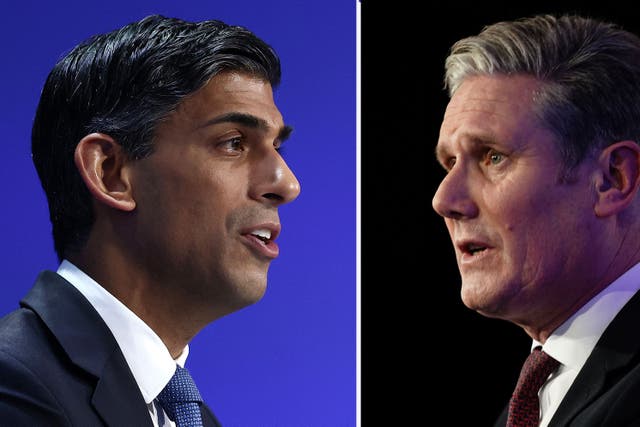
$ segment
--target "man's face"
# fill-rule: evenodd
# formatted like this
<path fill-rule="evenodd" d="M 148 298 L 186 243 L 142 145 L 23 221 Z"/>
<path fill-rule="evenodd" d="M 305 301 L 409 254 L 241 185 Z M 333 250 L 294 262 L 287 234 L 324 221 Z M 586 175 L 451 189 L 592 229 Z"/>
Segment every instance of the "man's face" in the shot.
<path fill-rule="evenodd" d="M 533 112 L 533 95 L 539 84 L 534 78 L 523 76 L 480 76 L 467 79 L 453 96 L 446 110 L 436 151 L 439 160 L 447 172 L 433 199 L 433 207 L 444 219 L 454 246 L 462 282 L 462 299 L 467 306 L 489 316 L 503 318 L 522 325 L 554 321 L 575 309 L 576 296 L 584 292 L 578 288 L 589 282 L 591 253 L 590 226 L 595 219 L 593 207 L 595 193 L 590 173 L 596 165 L 592 159 L 585 160 L 571 175 L 569 180 L 560 179 L 564 171 L 554 135 L 539 124 Z"/>
<path fill-rule="evenodd" d="M 225 73 L 214 77 L 206 86 L 186 99 L 155 131 L 154 152 L 147 158 L 134 162 L 131 168 L 134 198 L 136 202 L 134 236 L 141 263 L 153 276 L 154 286 L 164 287 L 168 294 L 210 306 L 217 317 L 256 302 L 264 295 L 269 265 L 278 255 L 278 247 L 274 240 L 280 231 L 278 207 L 295 199 L 300 191 L 299 183 L 279 153 L 278 148 L 289 132 L 275 104 L 270 83 L 244 75 Z"/>

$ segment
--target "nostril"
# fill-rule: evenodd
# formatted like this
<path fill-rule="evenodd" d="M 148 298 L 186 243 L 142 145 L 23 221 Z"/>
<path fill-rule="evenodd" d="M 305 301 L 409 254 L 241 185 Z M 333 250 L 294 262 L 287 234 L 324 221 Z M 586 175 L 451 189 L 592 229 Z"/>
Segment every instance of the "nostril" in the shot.
<path fill-rule="evenodd" d="M 273 193 L 266 193 L 261 196 L 267 199 L 272 200 L 281 201 L 285 199 L 281 196 L 277 194 Z"/>

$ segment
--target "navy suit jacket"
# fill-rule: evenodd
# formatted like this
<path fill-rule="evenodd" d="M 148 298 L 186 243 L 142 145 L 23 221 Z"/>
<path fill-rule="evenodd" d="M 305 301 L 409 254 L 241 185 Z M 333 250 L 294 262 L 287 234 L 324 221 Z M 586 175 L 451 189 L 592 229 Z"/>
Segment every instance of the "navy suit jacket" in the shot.
<path fill-rule="evenodd" d="M 640 291 L 634 295 L 613 320 L 606 329 L 571 386 L 550 422 L 549 427 L 621 427 L 640 426 Z M 497 427 L 506 425 L 508 404 L 494 425 Z"/>
<path fill-rule="evenodd" d="M 95 310 L 79 291 L 59 275 L 49 270 L 39 274 L 34 287 L 20 303 L 20 308 L 0 319 L 0 425 L 13 427 L 56 426 L 77 426 L 86 427 L 99 426 L 130 427 L 153 426 L 148 409 L 123 355 L 111 332 Z M 204 426 L 219 427 L 219 423 L 209 408 L 202 405 Z"/>

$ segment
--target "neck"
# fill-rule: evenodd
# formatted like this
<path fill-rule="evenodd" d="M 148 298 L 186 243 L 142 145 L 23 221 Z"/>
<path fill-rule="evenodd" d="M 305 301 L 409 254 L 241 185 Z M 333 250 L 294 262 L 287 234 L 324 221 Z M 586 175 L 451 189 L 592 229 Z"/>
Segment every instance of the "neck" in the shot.
<path fill-rule="evenodd" d="M 70 261 L 126 306 L 150 327 L 164 343 L 173 358 L 177 358 L 182 352 L 185 347 L 202 328 L 211 321 L 210 317 L 202 314 L 187 297 L 174 291 L 180 287 L 176 284 L 164 283 L 153 277 L 140 267 L 129 262 L 122 262 L 121 257 L 112 255 L 114 251 L 102 245 L 99 256 L 94 255 L 88 245 L 82 252 L 68 257 Z"/>

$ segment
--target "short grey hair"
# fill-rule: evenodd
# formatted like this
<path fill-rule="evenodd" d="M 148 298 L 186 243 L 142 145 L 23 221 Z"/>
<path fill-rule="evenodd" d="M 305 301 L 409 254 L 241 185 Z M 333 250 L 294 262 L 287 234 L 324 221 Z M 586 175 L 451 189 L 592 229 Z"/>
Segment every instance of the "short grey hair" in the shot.
<path fill-rule="evenodd" d="M 578 15 L 537 15 L 512 21 L 504 21 L 487 26 L 477 35 L 461 39 L 452 46 L 445 62 L 444 86 L 451 97 L 466 78 L 479 75 L 530 75 L 539 80 L 541 85 L 534 98 L 536 113 L 543 124 L 557 136 L 560 142 L 560 151 L 566 166 L 570 168 L 576 165 L 592 150 L 623 140 L 640 141 L 640 38 L 616 24 Z"/>

